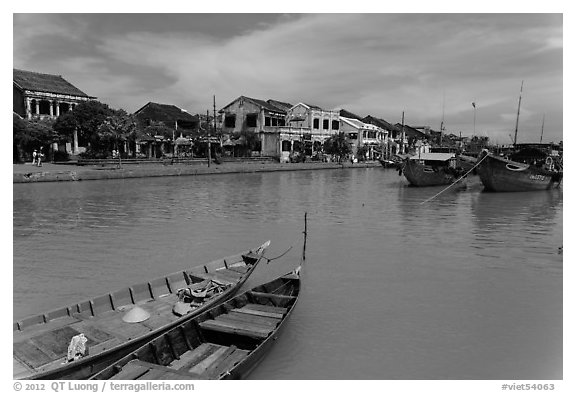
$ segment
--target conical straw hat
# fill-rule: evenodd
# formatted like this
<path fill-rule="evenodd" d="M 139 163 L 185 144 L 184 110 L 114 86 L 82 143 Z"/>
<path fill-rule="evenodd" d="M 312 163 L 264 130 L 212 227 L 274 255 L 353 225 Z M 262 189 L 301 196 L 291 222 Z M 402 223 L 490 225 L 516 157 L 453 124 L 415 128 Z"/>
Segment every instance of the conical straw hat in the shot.
<path fill-rule="evenodd" d="M 146 320 L 150 317 L 150 313 L 147 311 L 138 306 L 135 306 L 129 311 L 124 315 L 122 319 L 124 322 L 133 323 L 141 322 Z"/>

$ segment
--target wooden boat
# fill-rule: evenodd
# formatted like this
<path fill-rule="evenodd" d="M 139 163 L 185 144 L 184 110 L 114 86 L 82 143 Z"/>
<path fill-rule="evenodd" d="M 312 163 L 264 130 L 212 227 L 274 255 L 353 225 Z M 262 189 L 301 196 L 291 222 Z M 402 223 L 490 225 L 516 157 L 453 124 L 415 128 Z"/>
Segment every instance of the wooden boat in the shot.
<path fill-rule="evenodd" d="M 300 291 L 299 268 L 293 272 L 243 293 L 193 318 L 182 323 L 96 374 L 90 379 L 137 380 L 215 379 L 239 379 L 244 377 L 261 361 L 284 327 L 296 304 Z"/>
<path fill-rule="evenodd" d="M 378 159 L 378 160 L 383 167 L 386 168 L 398 167 L 398 166 L 402 165 L 404 159 L 410 155 L 402 155 L 394 154 L 396 155 L 392 155 L 389 159 L 383 158 Z"/>
<path fill-rule="evenodd" d="M 405 159 L 404 164 L 401 170 L 411 185 L 419 187 L 430 186 L 447 185 L 452 184 L 457 181 L 462 186 L 466 186 L 465 178 L 460 179 L 465 172 L 462 168 L 457 166 L 457 161 L 455 153 L 420 153 Z"/>
<path fill-rule="evenodd" d="M 477 162 L 477 156 L 472 156 L 465 154 L 457 154 L 457 167 L 461 168 L 463 171 L 467 172 L 471 171 L 474 175 L 476 171 L 472 171 L 474 169 Z"/>
<path fill-rule="evenodd" d="M 159 278 L 41 314 L 25 318 L 13 323 L 13 378 L 18 379 L 83 379 L 87 378 L 173 327 L 232 297 L 253 272 L 270 243 L 269 241 L 254 249 L 184 270 Z"/>
<path fill-rule="evenodd" d="M 485 150 L 479 156 L 477 170 L 479 176 L 486 190 L 490 191 L 503 192 L 526 191 L 547 190 L 559 186 L 563 177 L 562 156 L 548 154 L 545 150 L 534 148 L 522 149 L 506 157 L 502 157 Z"/>

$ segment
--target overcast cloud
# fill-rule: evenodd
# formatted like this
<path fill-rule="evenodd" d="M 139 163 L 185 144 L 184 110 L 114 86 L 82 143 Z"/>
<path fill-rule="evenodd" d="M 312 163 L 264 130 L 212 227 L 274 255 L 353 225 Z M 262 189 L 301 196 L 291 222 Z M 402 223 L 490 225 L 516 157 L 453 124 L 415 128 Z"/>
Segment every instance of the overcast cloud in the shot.
<path fill-rule="evenodd" d="M 476 102 L 476 134 L 490 137 L 494 142 L 507 143 L 514 130 L 520 85 L 524 81 L 519 131 L 519 142 L 538 142 L 545 114 L 544 141 L 562 141 L 563 87 L 563 22 L 561 14 L 315 14 L 293 15 L 254 14 L 148 14 L 144 15 L 108 14 L 14 14 L 13 64 L 15 68 L 61 75 L 86 93 L 113 107 L 133 112 L 150 101 L 177 105 L 193 113 L 203 113 L 212 108 L 212 96 L 216 95 L 218 109 L 241 95 L 263 99 L 274 99 L 290 103 L 307 102 L 328 109 L 343 108 L 363 116 L 371 114 L 393 123 L 400 122 L 404 110 L 406 123 L 415 126 L 426 125 L 439 129 L 443 115 L 447 132 L 472 136 L 474 129 L 474 109 L 471 102 Z"/>

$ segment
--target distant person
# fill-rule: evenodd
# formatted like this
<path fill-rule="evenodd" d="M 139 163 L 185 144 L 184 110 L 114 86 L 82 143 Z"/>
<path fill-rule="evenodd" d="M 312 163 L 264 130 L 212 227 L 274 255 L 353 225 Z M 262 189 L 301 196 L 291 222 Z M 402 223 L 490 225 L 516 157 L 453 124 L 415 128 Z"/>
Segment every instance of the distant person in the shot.
<path fill-rule="evenodd" d="M 42 166 L 42 159 L 44 158 L 44 154 L 42 152 L 42 148 L 40 148 L 40 150 L 37 155 L 37 166 L 40 167 Z"/>
<path fill-rule="evenodd" d="M 35 149 L 32 154 L 33 159 L 32 164 L 33 165 L 35 165 L 37 160 L 37 150 Z"/>

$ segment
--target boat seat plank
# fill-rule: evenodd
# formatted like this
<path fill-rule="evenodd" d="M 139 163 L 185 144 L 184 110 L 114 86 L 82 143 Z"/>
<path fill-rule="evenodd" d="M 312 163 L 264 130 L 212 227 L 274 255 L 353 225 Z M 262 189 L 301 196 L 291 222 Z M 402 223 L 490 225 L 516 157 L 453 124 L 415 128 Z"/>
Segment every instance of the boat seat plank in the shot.
<path fill-rule="evenodd" d="M 206 358 L 218 348 L 215 344 L 207 343 L 203 343 L 195 348 L 186 352 L 180 356 L 180 359 L 174 360 L 168 367 L 179 370 L 190 367 Z"/>
<path fill-rule="evenodd" d="M 207 364 L 207 367 L 202 371 L 202 375 L 203 375 L 210 379 L 212 375 L 217 375 L 221 372 L 216 371 L 220 369 L 227 363 L 227 359 L 231 357 L 237 349 L 237 347 L 233 345 L 229 347 L 225 347 L 225 349 L 211 364 Z"/>
<path fill-rule="evenodd" d="M 146 370 L 146 373 L 131 379 L 146 380 L 158 380 L 165 379 L 163 380 L 180 379 L 207 379 L 201 375 L 193 373 L 176 370 L 165 366 L 160 365 L 139 360 L 131 360 L 124 368 L 129 365 L 135 368 L 139 367 Z"/>
<path fill-rule="evenodd" d="M 234 312 L 239 313 L 243 313 L 251 315 L 262 316 L 271 318 L 282 319 L 282 318 L 284 314 L 276 312 L 262 311 L 244 307 L 240 308 L 234 309 Z"/>
<path fill-rule="evenodd" d="M 279 318 L 274 318 L 263 316 L 238 312 L 237 313 L 233 308 L 229 313 L 220 315 L 217 319 L 229 320 L 233 320 L 245 322 L 270 327 L 276 327 L 279 321 Z"/>
<path fill-rule="evenodd" d="M 13 344 L 13 354 L 15 357 L 26 365 L 35 369 L 54 360 L 49 355 L 45 353 L 35 345 L 29 340 Z"/>
<path fill-rule="evenodd" d="M 234 334 L 246 336 L 258 339 L 266 338 L 273 329 L 266 329 L 253 325 L 245 325 L 241 326 L 237 323 L 231 323 L 227 321 L 215 320 L 207 320 L 200 323 L 200 327 L 206 330 L 210 330 L 220 332 Z"/>
<path fill-rule="evenodd" d="M 269 305 L 265 305 L 253 303 L 248 303 L 242 308 L 261 311 L 265 311 L 274 313 L 278 313 L 285 314 L 288 310 L 288 308 Z"/>
<path fill-rule="evenodd" d="M 224 374 L 228 372 L 239 362 L 249 355 L 249 351 L 239 349 L 234 346 L 234 350 L 227 356 L 222 358 L 208 369 L 204 375 L 209 379 L 218 379 Z"/>
<path fill-rule="evenodd" d="M 219 348 L 203 360 L 187 370 L 189 372 L 196 374 L 202 374 L 215 362 L 221 357 L 225 356 L 228 351 L 233 351 L 233 349 L 226 347 Z"/>
<path fill-rule="evenodd" d="M 220 322 L 234 328 L 237 328 L 248 331 L 253 331 L 261 333 L 266 335 L 274 330 L 275 326 L 266 325 L 260 324 L 234 319 L 225 318 L 225 315 L 222 315 L 215 319 L 215 321 Z"/>
<path fill-rule="evenodd" d="M 295 296 L 286 295 L 282 295 L 269 293 L 252 291 L 249 291 L 249 293 L 255 296 L 263 298 L 267 298 L 282 301 L 290 300 L 295 299 Z"/>

